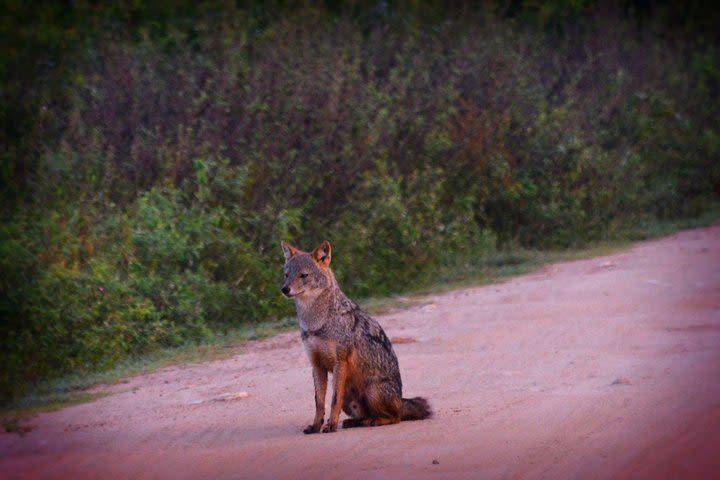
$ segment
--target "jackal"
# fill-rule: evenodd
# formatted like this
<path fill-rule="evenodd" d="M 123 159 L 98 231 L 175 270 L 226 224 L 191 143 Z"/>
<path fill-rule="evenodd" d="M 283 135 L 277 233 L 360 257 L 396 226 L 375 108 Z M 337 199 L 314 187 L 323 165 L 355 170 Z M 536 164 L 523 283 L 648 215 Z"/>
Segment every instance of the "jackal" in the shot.
<path fill-rule="evenodd" d="M 397 358 L 390 341 L 377 321 L 364 312 L 342 292 L 330 267 L 332 249 L 329 242 L 324 241 L 311 253 L 303 252 L 285 242 L 281 243 L 285 258 L 283 294 L 295 301 L 303 345 L 312 364 L 315 393 L 315 416 L 311 425 L 304 429 L 305 434 L 320 432 L 334 432 L 337 428 L 341 408 L 350 418 L 343 421 L 343 428 L 392 424 L 405 420 L 417 420 L 427 418 L 432 414 L 427 401 L 420 397 L 409 399 L 402 398 L 402 385 Z M 323 426 L 327 385 L 329 371 L 333 375 L 331 412 L 327 423 Z"/>

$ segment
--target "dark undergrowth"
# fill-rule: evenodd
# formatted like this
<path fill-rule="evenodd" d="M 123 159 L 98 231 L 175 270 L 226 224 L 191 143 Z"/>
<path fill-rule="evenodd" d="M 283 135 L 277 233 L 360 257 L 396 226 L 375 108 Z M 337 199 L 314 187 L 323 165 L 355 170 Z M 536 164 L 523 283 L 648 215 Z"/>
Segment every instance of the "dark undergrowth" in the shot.
<path fill-rule="evenodd" d="M 94 380 L 141 371 L 147 358 L 161 363 L 203 345 L 227 345 L 255 335 L 259 325 L 285 325 L 294 311 L 279 293 L 282 262 L 280 239 L 309 250 L 326 238 L 334 245 L 334 266 L 343 287 L 353 298 L 386 297 L 446 284 L 483 281 L 518 272 L 587 247 L 645 238 L 716 219 L 720 174 L 719 88 L 720 78 L 715 9 L 681 8 L 669 1 L 646 10 L 641 2 L 565 2 L 455 3 L 443 11 L 444 2 L 358 2 L 353 10 L 336 5 L 193 2 L 107 2 L 107 6 L 39 2 L 31 8 L 9 1 L 3 23 L 8 47 L 1 58 L 3 114 L 0 232 L 0 402 L 9 405 L 29 396 L 81 389 Z"/>
<path fill-rule="evenodd" d="M 172 365 L 226 359 L 241 352 L 245 343 L 252 340 L 260 340 L 285 331 L 295 331 L 298 327 L 295 317 L 286 317 L 281 320 L 257 322 L 234 327 L 224 332 L 214 332 L 199 343 L 191 342 L 175 347 L 157 349 L 149 353 L 128 357 L 105 370 L 86 370 L 36 383 L 19 396 L 0 408 L 0 416 L 7 430 L 21 434 L 29 429 L 28 416 L 41 411 L 51 411 L 110 395 L 108 391 L 101 388 L 88 391 L 91 387 L 128 382 L 128 378 Z M 690 219 L 647 222 L 627 227 L 612 238 L 591 242 L 583 248 L 555 250 L 530 250 L 517 247 L 496 251 L 481 257 L 456 258 L 454 262 L 438 269 L 426 282 L 414 285 L 400 294 L 363 298 L 358 302 L 363 309 L 377 315 L 411 307 L 422 303 L 425 296 L 455 289 L 499 282 L 507 278 L 531 272 L 551 263 L 569 261 L 610 254 L 628 248 L 634 241 L 658 238 L 682 230 L 711 226 L 720 222 L 720 202 L 709 206 L 704 214 Z"/>

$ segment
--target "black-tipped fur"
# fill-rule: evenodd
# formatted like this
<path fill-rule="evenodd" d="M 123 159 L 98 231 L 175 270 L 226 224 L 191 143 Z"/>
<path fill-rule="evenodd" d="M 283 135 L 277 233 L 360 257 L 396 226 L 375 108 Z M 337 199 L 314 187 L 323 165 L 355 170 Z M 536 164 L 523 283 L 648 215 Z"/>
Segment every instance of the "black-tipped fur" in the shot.
<path fill-rule="evenodd" d="M 432 412 L 426 399 L 422 397 L 415 397 L 410 399 L 404 398 L 402 399 L 403 403 L 402 408 L 401 420 L 405 421 L 410 420 L 420 420 L 428 418 L 432 416 Z"/>

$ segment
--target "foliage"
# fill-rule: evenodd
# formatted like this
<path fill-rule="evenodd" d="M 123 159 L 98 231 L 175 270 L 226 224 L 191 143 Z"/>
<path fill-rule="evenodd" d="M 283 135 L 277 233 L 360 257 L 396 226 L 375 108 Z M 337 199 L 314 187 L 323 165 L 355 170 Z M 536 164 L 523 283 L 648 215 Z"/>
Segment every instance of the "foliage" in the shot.
<path fill-rule="evenodd" d="M 19 393 L 27 383 L 75 371 L 103 369 L 134 355 L 204 339 L 238 325 L 291 315 L 293 306 L 278 294 L 282 259 L 278 245 L 282 238 L 309 250 L 326 237 L 335 245 L 334 265 L 341 283 L 350 295 L 378 295 L 415 287 L 432 278 L 435 271 L 510 246 L 549 248 L 576 246 L 614 234 L 618 225 L 651 218 L 672 219 L 702 214 L 708 199 L 720 192 L 720 133 L 717 129 L 720 64 L 714 27 L 695 13 L 673 18 L 674 2 L 648 13 L 642 3 L 538 2 L 455 3 L 445 11 L 443 2 L 358 2 L 349 10 L 340 2 L 264 5 L 260 2 L 110 2 L 103 8 L 80 2 L 68 9 L 42 2 L 31 12 L 10 1 L 5 28 L 14 33 L 0 62 L 4 76 L 2 196 L 6 204 L 0 230 L 1 397 Z M 23 58 L 36 59 L 25 68 Z"/>

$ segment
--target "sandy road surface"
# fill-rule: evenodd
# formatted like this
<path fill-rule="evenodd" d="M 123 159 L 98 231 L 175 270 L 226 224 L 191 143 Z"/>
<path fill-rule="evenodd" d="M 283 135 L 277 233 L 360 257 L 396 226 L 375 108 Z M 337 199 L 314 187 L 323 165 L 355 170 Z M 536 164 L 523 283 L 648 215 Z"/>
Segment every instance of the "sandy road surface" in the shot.
<path fill-rule="evenodd" d="M 426 395 L 437 414 L 431 420 L 305 436 L 301 431 L 314 415 L 310 367 L 295 332 L 239 348 L 236 356 L 227 360 L 168 368 L 110 388 L 118 393 L 94 402 L 34 417 L 34 430 L 22 438 L 15 434 L 0 434 L 0 478 L 338 478 L 720 478 L 720 226 L 643 243 L 618 255 L 554 265 L 505 283 L 430 296 L 423 305 L 379 317 L 389 336 L 406 339 L 395 344 L 407 396 Z"/>

